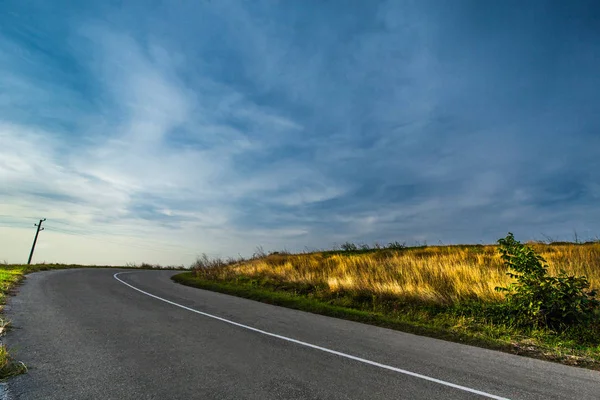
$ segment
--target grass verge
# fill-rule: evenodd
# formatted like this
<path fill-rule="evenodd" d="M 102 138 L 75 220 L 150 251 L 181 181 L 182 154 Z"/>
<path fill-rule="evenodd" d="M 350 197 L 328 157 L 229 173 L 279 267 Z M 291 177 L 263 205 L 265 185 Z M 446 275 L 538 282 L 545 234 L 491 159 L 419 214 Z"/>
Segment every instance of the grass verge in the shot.
<path fill-rule="evenodd" d="M 538 328 L 525 329 L 494 322 L 494 304 L 469 301 L 447 305 L 409 301 L 398 301 L 397 297 L 380 296 L 362 292 L 331 292 L 317 285 L 286 282 L 264 276 L 259 278 L 239 274 L 225 278 L 208 277 L 194 272 L 173 275 L 173 280 L 181 284 L 237 296 L 276 305 L 393 329 L 402 331 L 546 360 L 576 366 L 600 370 L 600 347 L 594 335 L 590 334 L 589 340 L 582 341 L 582 331 L 568 331 L 560 333 Z"/>

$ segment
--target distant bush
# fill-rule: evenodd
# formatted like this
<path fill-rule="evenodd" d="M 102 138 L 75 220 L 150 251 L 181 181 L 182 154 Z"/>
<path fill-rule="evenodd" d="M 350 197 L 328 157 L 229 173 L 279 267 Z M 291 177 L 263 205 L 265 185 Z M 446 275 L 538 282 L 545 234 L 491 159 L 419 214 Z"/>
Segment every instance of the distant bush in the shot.
<path fill-rule="evenodd" d="M 351 242 L 345 242 L 340 246 L 341 250 L 346 251 L 356 251 L 358 250 L 358 246 L 355 244 Z"/>
<path fill-rule="evenodd" d="M 397 241 L 393 241 L 395 242 L 390 242 L 387 247 L 387 249 L 398 250 L 406 248 L 406 245 L 404 241 L 404 243 L 400 243 Z"/>
<path fill-rule="evenodd" d="M 547 327 L 559 330 L 569 326 L 586 323 L 598 316 L 600 309 L 600 301 L 596 298 L 597 292 L 593 290 L 588 290 L 590 286 L 588 279 L 584 276 L 567 275 L 562 269 L 558 276 L 548 276 L 546 260 L 539 255 L 530 247 L 515 240 L 513 234 L 509 233 L 506 237 L 498 240 L 501 257 L 508 270 L 507 275 L 517 281 L 505 287 L 496 287 L 497 291 L 506 292 L 506 298 L 507 316 L 511 323 L 519 325 L 532 325 L 538 327 Z"/>
<path fill-rule="evenodd" d="M 286 249 L 283 250 L 276 251 L 272 251 L 268 253 L 269 256 L 276 255 L 289 255 L 292 253 Z"/>

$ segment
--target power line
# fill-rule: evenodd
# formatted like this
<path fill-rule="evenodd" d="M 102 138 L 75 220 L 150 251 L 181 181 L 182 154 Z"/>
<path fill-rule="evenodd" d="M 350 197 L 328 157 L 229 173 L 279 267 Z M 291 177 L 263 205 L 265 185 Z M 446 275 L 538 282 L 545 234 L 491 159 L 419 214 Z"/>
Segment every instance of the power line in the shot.
<path fill-rule="evenodd" d="M 56 224 L 65 225 L 75 230 L 74 234 L 75 233 L 92 234 L 101 234 L 120 237 L 127 238 L 137 239 L 139 237 L 124 234 L 116 233 L 113 231 L 99 230 L 97 229 L 93 230 L 89 230 L 83 229 L 79 226 L 72 223 L 67 222 L 59 220 L 52 219 L 51 224 Z M 184 246 L 172 243 L 157 242 L 157 244 L 181 248 L 186 250 L 190 250 L 189 247 Z M 5 217 L 16 219 L 25 219 L 23 218 L 0 214 L 0 218 Z M 129 225 L 117 225 L 111 224 L 111 226 L 122 227 L 126 227 Z M 65 228 L 57 228 L 51 227 L 55 230 L 63 229 Z"/>
<path fill-rule="evenodd" d="M 119 237 L 124 238 L 134 239 L 138 239 L 138 237 L 134 236 L 119 234 L 117 233 L 98 230 L 93 231 L 82 229 L 72 224 L 62 222 L 62 224 L 67 225 L 75 229 L 75 231 L 71 230 L 66 232 L 69 232 L 84 235 L 94 235 L 101 234 Z M 174 247 L 189 251 L 194 251 L 188 247 L 172 243 L 156 242 L 155 243 L 160 246 Z M 56 228 L 52 227 L 53 230 L 65 232 L 63 228 Z M 58 221 L 52 221 L 53 224 Z"/>
<path fill-rule="evenodd" d="M 49 230 L 65 234 L 74 236 L 87 237 L 87 238 L 99 241 L 118 245 L 126 247 L 132 247 L 141 249 L 146 250 L 158 251 L 169 252 L 176 252 L 179 250 L 173 249 L 169 249 L 164 247 L 160 248 L 155 246 L 145 246 L 133 243 L 127 243 L 127 244 L 116 241 L 113 241 L 108 239 L 95 237 L 93 234 L 89 233 L 74 232 L 68 231 L 54 227 L 48 227 Z M 189 251 L 182 253 L 189 255 L 196 256 L 200 253 L 194 252 L 190 252 L 190 249 L 184 248 Z"/>
<path fill-rule="evenodd" d="M 104 231 L 94 231 L 82 229 L 73 224 L 58 220 L 52 220 L 50 226 L 47 225 L 39 231 L 46 229 L 60 233 L 74 236 L 85 237 L 99 241 L 118 245 L 126 247 L 132 247 L 147 250 L 169 252 L 177 252 L 188 255 L 194 256 L 198 256 L 199 252 L 194 251 L 188 247 L 177 244 L 160 242 L 155 242 L 156 246 L 154 245 L 146 246 L 134 243 L 125 244 L 121 242 L 103 238 L 98 238 L 97 235 L 100 234 L 110 235 L 128 239 L 140 239 L 134 236 L 122 235 Z M 0 218 L 7 218 L 15 220 L 25 220 L 25 217 L 18 217 L 4 214 L 0 214 Z M 56 223 L 71 227 L 76 230 L 69 230 L 52 226 Z M 10 228 L 14 228 L 13 221 L 8 221 L 5 227 Z M 220 256 L 216 253 L 206 253 L 212 256 Z M 36 240 L 39 232 L 36 232 Z"/>
<path fill-rule="evenodd" d="M 102 234 L 103 232 L 80 231 L 78 232 L 69 231 L 59 228 L 52 227 L 51 229 L 55 231 L 67 234 L 78 236 L 84 236 L 94 238 L 94 239 L 111 243 L 123 245 L 122 243 L 108 239 L 100 239 L 95 236 L 97 233 Z M 153 247 L 136 244 L 132 244 L 131 246 L 147 249 L 156 250 L 156 247 Z M 115 235 L 123 238 L 132 239 L 139 239 L 133 236 L 119 235 Z M 188 247 L 178 246 L 185 250 L 191 251 Z M 169 246 L 171 244 L 164 244 L 164 242 L 161 246 Z M 169 250 L 164 247 L 163 250 Z M 130 246 L 128 243 L 126 246 Z M 171 246 L 176 246 L 175 244 Z"/>
<path fill-rule="evenodd" d="M 39 219 L 41 218 L 38 216 L 17 216 L 4 214 L 0 214 L 0 218 L 8 218 L 20 220 L 26 221 L 24 220 Z"/>
<path fill-rule="evenodd" d="M 74 232 L 56 228 L 51 226 L 50 230 L 58 232 L 69 235 L 84 237 L 90 238 L 99 241 L 120 245 L 130 247 L 136 247 L 141 249 L 150 250 L 158 250 L 154 247 L 145 246 L 137 244 L 124 244 L 117 241 L 113 241 L 108 239 L 100 238 L 94 236 L 90 233 Z M 167 249 L 162 249 L 165 250 Z"/>

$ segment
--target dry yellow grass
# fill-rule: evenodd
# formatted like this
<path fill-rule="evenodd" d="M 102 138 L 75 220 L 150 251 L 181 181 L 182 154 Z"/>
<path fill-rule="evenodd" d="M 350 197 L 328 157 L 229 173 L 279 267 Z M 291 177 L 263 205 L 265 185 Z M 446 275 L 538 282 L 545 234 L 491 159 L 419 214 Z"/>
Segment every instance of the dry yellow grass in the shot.
<path fill-rule="evenodd" d="M 397 251 L 386 250 L 366 253 L 344 254 L 321 253 L 292 255 L 274 255 L 245 262 L 213 271 L 221 278 L 230 278 L 240 275 L 258 278 L 266 277 L 283 282 L 306 283 L 319 286 L 332 292 L 341 291 L 361 292 L 441 304 L 449 304 L 468 299 L 478 299 L 486 301 L 494 301 L 503 299 L 503 294 L 495 291 L 495 287 L 508 285 L 511 281 L 495 246 L 435 246 Z M 564 269 L 567 273 L 587 276 L 593 288 L 600 288 L 600 242 L 580 245 L 571 244 L 557 245 L 531 244 L 534 249 L 548 261 L 549 271 L 553 275 Z"/>

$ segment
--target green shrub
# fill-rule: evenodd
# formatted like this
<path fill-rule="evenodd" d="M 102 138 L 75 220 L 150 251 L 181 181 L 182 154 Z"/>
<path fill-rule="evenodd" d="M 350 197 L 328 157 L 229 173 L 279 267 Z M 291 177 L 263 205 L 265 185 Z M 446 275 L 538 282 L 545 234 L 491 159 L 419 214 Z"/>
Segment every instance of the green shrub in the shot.
<path fill-rule="evenodd" d="M 387 249 L 398 250 L 405 249 L 406 247 L 406 243 L 400 243 L 397 241 L 393 241 L 395 242 L 390 242 L 387 247 Z"/>
<path fill-rule="evenodd" d="M 599 316 L 600 302 L 596 297 L 596 290 L 588 290 L 590 285 L 585 276 L 569 276 L 563 271 L 557 276 L 548 276 L 546 261 L 531 248 L 514 239 L 513 233 L 509 233 L 506 237 L 498 240 L 500 253 L 504 263 L 508 268 L 507 275 L 517 281 L 506 287 L 496 287 L 495 290 L 506 292 L 507 317 L 511 323 L 519 325 L 532 325 L 538 327 L 546 327 L 557 330 L 562 330 L 570 326 L 589 322 Z"/>
<path fill-rule="evenodd" d="M 358 251 L 358 246 L 355 244 L 351 242 L 346 242 L 340 246 L 341 250 L 349 252 L 354 251 Z"/>

